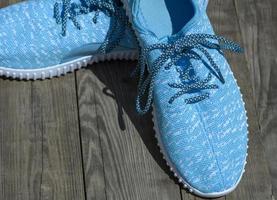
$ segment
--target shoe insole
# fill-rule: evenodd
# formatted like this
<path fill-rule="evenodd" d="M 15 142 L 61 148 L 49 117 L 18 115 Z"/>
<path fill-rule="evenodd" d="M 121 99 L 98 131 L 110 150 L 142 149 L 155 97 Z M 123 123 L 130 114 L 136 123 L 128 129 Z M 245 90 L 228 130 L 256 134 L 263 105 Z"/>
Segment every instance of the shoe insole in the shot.
<path fill-rule="evenodd" d="M 140 9 L 143 14 L 144 22 L 151 31 L 155 33 L 158 38 L 162 38 L 162 37 L 174 34 L 180 31 L 191 19 L 194 15 L 195 11 L 192 2 L 194 0 L 140 0 Z"/>

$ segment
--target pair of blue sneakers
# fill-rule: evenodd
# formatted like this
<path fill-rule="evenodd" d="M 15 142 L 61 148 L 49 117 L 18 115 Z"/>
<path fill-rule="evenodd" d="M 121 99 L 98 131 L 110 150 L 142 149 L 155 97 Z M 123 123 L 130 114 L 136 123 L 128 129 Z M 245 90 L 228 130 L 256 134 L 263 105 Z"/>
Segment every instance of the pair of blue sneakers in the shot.
<path fill-rule="evenodd" d="M 30 0 L 0 9 L 0 75 L 20 79 L 43 79 L 61 75 L 95 62 L 113 59 L 136 59 L 139 51 L 139 64 L 135 72 L 139 76 L 138 91 L 136 107 L 139 114 L 146 114 L 153 106 L 153 119 L 159 145 L 170 168 L 182 184 L 191 192 L 203 197 L 217 197 L 225 195 L 234 190 L 240 181 L 245 168 L 247 153 L 247 118 L 241 93 L 231 70 L 224 57 L 223 50 L 238 52 L 243 51 L 237 44 L 223 37 L 215 35 L 206 13 L 207 0 L 122 0 L 123 5 L 115 0 Z"/>

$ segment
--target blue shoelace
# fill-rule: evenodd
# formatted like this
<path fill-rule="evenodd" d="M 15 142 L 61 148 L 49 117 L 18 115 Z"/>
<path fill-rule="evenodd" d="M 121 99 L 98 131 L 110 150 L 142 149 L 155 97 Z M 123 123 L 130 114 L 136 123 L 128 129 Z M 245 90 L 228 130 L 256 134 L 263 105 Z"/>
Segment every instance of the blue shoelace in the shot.
<path fill-rule="evenodd" d="M 184 69 L 176 68 L 180 75 L 181 83 L 172 83 L 168 84 L 171 88 L 180 89 L 174 96 L 169 99 L 169 103 L 171 104 L 178 98 L 186 94 L 196 94 L 196 96 L 183 100 L 187 104 L 193 104 L 209 98 L 210 94 L 204 90 L 206 90 L 219 88 L 217 84 L 209 84 L 213 74 L 223 85 L 225 81 L 219 68 L 208 51 L 206 49 L 213 49 L 218 50 L 222 55 L 222 50 L 227 50 L 239 53 L 244 50 L 236 43 L 220 36 L 207 34 L 192 34 L 181 37 L 173 42 L 155 44 L 142 49 L 141 49 L 138 66 L 135 72 L 139 74 L 138 95 L 136 101 L 136 109 L 139 114 L 144 114 L 149 111 L 153 100 L 153 91 L 156 77 L 163 67 L 168 70 L 175 65 L 183 58 L 200 60 L 210 71 L 205 79 L 203 80 L 196 76 L 192 65 L 186 66 Z M 153 50 L 160 50 L 161 54 L 153 63 L 150 67 L 146 68 L 147 57 Z M 203 55 L 208 60 L 208 63 L 203 59 Z M 143 105 L 143 99 L 146 98 L 146 101 Z M 202 56 L 198 53 L 201 52 Z"/>
<path fill-rule="evenodd" d="M 124 10 L 123 10 L 112 0 L 78 0 L 81 2 L 78 4 L 74 2 L 72 4 L 71 0 L 62 0 L 62 3 L 55 3 L 54 8 L 54 16 L 57 24 L 62 26 L 62 30 L 61 35 L 66 37 L 67 24 L 70 19 L 75 27 L 80 30 L 81 26 L 77 19 L 78 15 L 83 15 L 95 12 L 95 14 L 92 20 L 93 23 L 97 23 L 97 20 L 100 12 L 102 12 L 111 18 L 111 27 L 104 42 L 100 48 L 99 52 L 106 53 L 110 51 L 119 44 L 120 40 L 123 38 L 125 31 L 126 26 L 129 24 L 128 19 L 125 14 Z"/>

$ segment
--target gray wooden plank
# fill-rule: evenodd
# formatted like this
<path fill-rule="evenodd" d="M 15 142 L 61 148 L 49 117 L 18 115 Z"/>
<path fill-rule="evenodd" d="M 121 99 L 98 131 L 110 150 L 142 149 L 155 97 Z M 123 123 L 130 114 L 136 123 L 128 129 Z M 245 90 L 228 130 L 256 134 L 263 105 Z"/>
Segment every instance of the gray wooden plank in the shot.
<path fill-rule="evenodd" d="M 106 199 L 104 168 L 102 154 L 100 137 L 96 104 L 96 94 L 92 87 L 96 85 L 94 76 L 88 70 L 77 72 L 78 98 L 80 125 L 82 145 L 83 158 L 85 177 L 86 189 L 87 195 L 87 199 L 93 199 L 102 200 Z"/>
<path fill-rule="evenodd" d="M 239 55 L 227 54 L 228 59 L 230 62 L 235 75 L 241 88 L 245 101 L 249 119 L 248 121 L 250 126 L 249 129 L 249 151 L 248 162 L 244 176 L 238 188 L 232 193 L 225 198 L 228 199 L 271 199 L 271 188 L 270 177 L 265 156 L 264 148 L 261 142 L 260 133 L 257 116 L 256 115 L 255 104 L 253 98 L 253 92 L 251 86 L 250 76 L 245 57 L 245 55 Z M 234 2 L 233 0 L 228 0 L 222 1 L 218 0 L 210 1 L 210 16 L 215 26 L 216 32 L 241 43 L 242 45 L 242 37 Z"/>
<path fill-rule="evenodd" d="M 40 155 L 41 146 L 40 142 L 33 143 L 32 140 L 39 141 L 40 137 L 34 131 L 32 112 L 31 82 L 24 82 L 20 83 L 15 81 L 3 80 L 0 79 L 0 138 L 0 199 L 39 199 L 40 188 L 41 180 L 40 176 L 41 166 L 41 159 Z"/>
<path fill-rule="evenodd" d="M 182 190 L 182 200 L 203 200 L 207 198 L 205 198 L 199 197 L 194 195 L 194 194 L 189 193 L 189 192 L 184 190 L 183 188 Z M 225 200 L 225 196 L 221 197 L 215 199 L 219 200 Z M 210 197 L 209 199 L 211 199 Z"/>
<path fill-rule="evenodd" d="M 140 117 L 136 114 L 134 106 L 134 101 L 136 93 L 136 83 L 128 78 L 136 63 L 132 62 L 124 62 L 116 61 L 112 63 L 103 63 L 91 66 L 88 70 L 79 71 L 77 77 L 79 100 L 83 148 L 86 170 L 86 186 L 88 193 L 93 192 L 87 196 L 95 196 L 94 191 L 90 191 L 89 188 L 96 184 L 99 191 L 104 191 L 107 199 L 115 200 L 118 199 L 146 200 L 151 199 L 156 200 L 181 199 L 179 187 L 168 175 L 168 169 L 160 153 L 155 141 L 150 115 Z M 90 148 L 95 150 L 93 157 L 97 159 L 96 163 L 90 160 L 88 155 L 92 154 L 91 150 L 84 145 L 92 144 Z M 104 172 L 104 180 L 98 180 L 102 169 Z M 99 138 L 99 141 L 92 141 L 94 138 Z M 100 153 L 102 156 L 102 161 L 100 158 Z M 99 149 L 101 147 L 101 154 Z"/>
<path fill-rule="evenodd" d="M 211 198 L 203 198 L 195 196 L 194 200 L 203 200 L 204 199 L 208 200 Z M 217 200 L 225 200 L 226 198 L 224 195 L 223 197 L 215 198 Z"/>
<path fill-rule="evenodd" d="M 8 6 L 8 5 L 16 3 L 21 1 L 23 0 L 1 0 L 0 3 L 0 8 Z"/>
<path fill-rule="evenodd" d="M 276 132 L 277 128 L 276 122 L 277 116 L 277 78 L 276 80 L 277 70 L 276 66 L 277 64 L 276 56 L 277 48 L 277 41 L 276 37 L 277 33 L 277 2 L 272 0 L 254 0 L 238 1 L 236 0 L 235 3 L 239 19 L 240 26 L 242 27 L 242 33 L 244 44 L 247 49 L 247 54 L 246 54 L 250 70 L 252 84 L 254 88 L 256 104 L 259 118 L 259 124 L 261 128 L 262 140 L 265 148 L 270 171 L 273 189 L 273 194 L 277 197 L 277 160 L 276 156 L 271 156 L 277 154 L 277 136 Z"/>
<path fill-rule="evenodd" d="M 84 193 L 81 160 L 77 108 L 74 75 L 72 74 L 63 78 L 43 81 L 31 82 L 23 82 L 6 80 L 0 79 L 0 145 L 1 149 L 0 154 L 0 199 L 35 199 L 55 199 L 59 200 L 78 199 L 84 199 Z"/>
<path fill-rule="evenodd" d="M 42 199 L 73 200 L 80 199 L 85 199 L 85 188 L 83 183 L 82 158 L 80 143 L 77 101 L 75 82 L 75 78 L 74 74 L 69 74 L 64 77 L 56 78 L 50 80 L 33 82 L 32 95 L 32 104 L 34 111 L 33 115 L 35 120 L 36 131 L 42 134 L 42 167 L 41 178 L 42 182 L 40 194 Z"/>
<path fill-rule="evenodd" d="M 196 198 L 199 198 L 197 197 L 196 196 L 192 194 L 187 191 L 181 189 L 182 200 L 196 200 Z"/>

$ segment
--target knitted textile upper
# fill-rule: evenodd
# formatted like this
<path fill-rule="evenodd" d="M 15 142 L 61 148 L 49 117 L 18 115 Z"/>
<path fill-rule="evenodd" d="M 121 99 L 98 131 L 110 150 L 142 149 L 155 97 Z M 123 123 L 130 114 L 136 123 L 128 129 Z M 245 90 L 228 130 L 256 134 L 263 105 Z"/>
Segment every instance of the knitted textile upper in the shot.
<path fill-rule="evenodd" d="M 114 11 L 108 10 L 105 6 L 111 9 L 115 4 L 112 0 L 93 1 L 97 3 L 87 3 L 83 0 L 66 0 L 62 1 L 50 0 L 29 0 L 4 8 L 0 9 L 0 67 L 5 67 L 19 69 L 34 69 L 57 65 L 64 62 L 73 60 L 81 57 L 103 52 L 103 43 L 107 42 L 106 46 L 108 51 L 124 49 L 136 49 L 136 42 L 130 29 L 126 22 L 124 11 L 120 6 Z M 66 3 L 70 6 L 67 14 L 65 17 Z M 101 3 L 107 3 L 104 5 L 97 6 Z M 64 27 L 66 31 L 64 35 L 63 30 Z M 117 17 L 113 15 L 116 11 Z M 112 28 L 116 29 L 111 33 Z M 119 14 L 123 19 L 119 19 Z M 118 41 L 121 44 L 117 45 Z"/>

